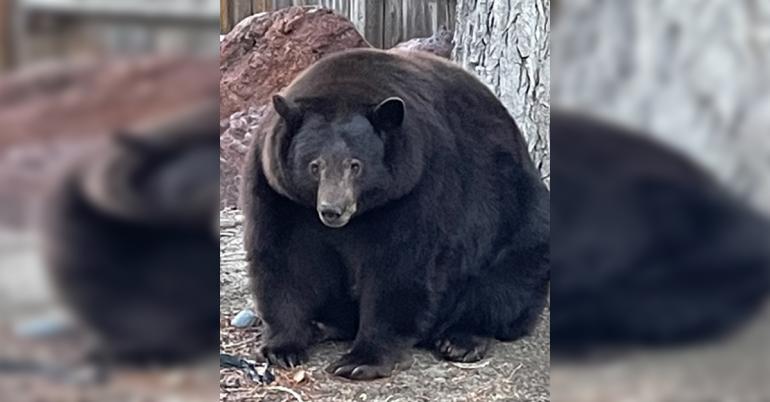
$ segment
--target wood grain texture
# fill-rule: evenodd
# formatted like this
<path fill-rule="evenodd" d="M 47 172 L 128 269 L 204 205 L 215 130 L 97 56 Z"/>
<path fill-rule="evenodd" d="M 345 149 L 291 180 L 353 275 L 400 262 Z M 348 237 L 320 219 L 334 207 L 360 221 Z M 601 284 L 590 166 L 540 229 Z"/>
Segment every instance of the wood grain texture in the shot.
<path fill-rule="evenodd" d="M 457 0 L 221 0 L 221 30 L 225 33 L 241 20 L 251 14 L 294 6 L 318 6 L 334 10 L 338 14 L 348 18 L 374 47 L 389 48 L 401 42 L 414 38 L 431 36 L 442 24 L 450 30 L 454 29 L 454 19 Z"/>

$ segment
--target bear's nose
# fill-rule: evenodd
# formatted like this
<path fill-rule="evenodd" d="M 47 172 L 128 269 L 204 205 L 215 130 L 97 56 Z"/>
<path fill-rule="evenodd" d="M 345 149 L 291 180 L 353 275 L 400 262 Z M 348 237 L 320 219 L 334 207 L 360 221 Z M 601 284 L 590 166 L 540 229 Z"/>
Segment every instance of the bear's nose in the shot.
<path fill-rule="evenodd" d="M 330 221 L 335 221 L 341 217 L 342 213 L 342 208 L 341 208 L 326 204 L 319 206 L 319 211 L 321 215 L 325 220 Z"/>

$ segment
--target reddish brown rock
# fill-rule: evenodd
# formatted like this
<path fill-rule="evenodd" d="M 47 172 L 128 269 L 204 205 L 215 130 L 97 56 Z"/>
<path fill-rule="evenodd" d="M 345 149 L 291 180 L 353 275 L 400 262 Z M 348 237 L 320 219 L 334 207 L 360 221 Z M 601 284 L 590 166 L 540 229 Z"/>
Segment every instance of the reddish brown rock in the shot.
<path fill-rule="evenodd" d="M 277 11 L 257 14 L 240 21 L 220 42 L 220 95 L 221 99 L 220 118 L 226 119 L 235 112 L 247 110 L 251 106 L 259 107 L 265 104 L 272 95 L 288 85 L 297 74 L 325 55 L 346 49 L 370 46 L 350 21 L 326 9 L 311 7 L 289 7 Z"/>
<path fill-rule="evenodd" d="M 393 47 L 394 49 L 419 51 L 428 52 L 447 59 L 451 59 L 451 53 L 454 47 L 453 40 L 453 32 L 449 30 L 444 26 L 441 26 L 432 36 L 425 38 L 417 38 L 402 42 Z"/>
<path fill-rule="evenodd" d="M 248 146 L 256 132 L 268 106 L 264 105 L 259 107 L 250 107 L 247 111 L 237 112 L 221 122 L 220 149 L 220 208 L 240 208 L 239 197 L 242 179 L 241 170 L 248 150 Z"/>
<path fill-rule="evenodd" d="M 161 118 L 203 100 L 216 97 L 218 81 L 217 61 L 183 57 L 160 57 L 155 56 L 120 60 L 78 63 L 61 63 L 19 71 L 0 79 L 0 224 L 21 225 L 29 223 L 48 187 L 63 169 L 117 129 L 140 125 L 145 122 Z"/>
<path fill-rule="evenodd" d="M 215 95 L 218 81 L 216 60 L 185 57 L 150 56 L 137 58 L 118 60 L 54 64 L 26 69 L 0 79 L 0 151 L 8 144 L 45 139 L 58 139 L 73 137 L 89 137 L 121 127 L 132 125 L 144 119 L 159 117 L 176 109 Z"/>

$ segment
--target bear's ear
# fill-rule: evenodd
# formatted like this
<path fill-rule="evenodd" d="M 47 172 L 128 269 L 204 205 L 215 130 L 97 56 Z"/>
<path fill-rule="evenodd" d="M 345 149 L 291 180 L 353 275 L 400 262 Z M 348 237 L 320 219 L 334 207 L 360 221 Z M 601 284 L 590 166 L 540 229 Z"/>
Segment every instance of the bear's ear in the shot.
<path fill-rule="evenodd" d="M 301 111 L 298 105 L 282 96 L 278 94 L 274 94 L 272 98 L 273 106 L 276 112 L 288 123 L 292 125 L 297 124 L 301 121 L 302 117 Z"/>
<path fill-rule="evenodd" d="M 398 97 L 391 97 L 384 100 L 373 109 L 370 114 L 370 120 L 375 128 L 379 131 L 388 131 L 400 127 L 404 120 L 405 108 L 404 101 Z"/>

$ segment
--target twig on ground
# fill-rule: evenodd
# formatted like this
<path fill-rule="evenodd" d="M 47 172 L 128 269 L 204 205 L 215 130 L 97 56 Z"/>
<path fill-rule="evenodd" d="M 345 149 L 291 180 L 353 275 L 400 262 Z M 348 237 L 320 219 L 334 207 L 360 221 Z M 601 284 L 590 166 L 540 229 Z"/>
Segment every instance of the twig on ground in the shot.
<path fill-rule="evenodd" d="M 299 402 L 304 402 L 299 393 L 289 388 L 280 386 L 271 386 L 264 388 L 267 390 L 273 390 L 285 392 L 290 394 Z"/>
<path fill-rule="evenodd" d="M 519 365 L 515 368 L 513 370 L 510 375 L 509 375 L 507 379 L 509 380 L 513 378 L 517 371 L 523 367 L 523 363 L 519 363 Z"/>
<path fill-rule="evenodd" d="M 462 369 L 476 369 L 485 367 L 489 365 L 490 364 L 490 360 L 486 360 L 486 361 L 478 363 L 468 363 L 448 362 L 452 365 Z"/>
<path fill-rule="evenodd" d="M 229 350 L 232 348 L 242 346 L 249 343 L 256 342 L 259 340 L 256 338 L 248 338 L 250 339 L 245 339 L 240 341 L 225 345 L 221 346 L 223 350 Z"/>

